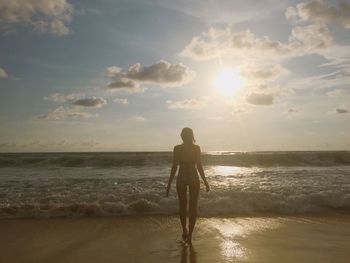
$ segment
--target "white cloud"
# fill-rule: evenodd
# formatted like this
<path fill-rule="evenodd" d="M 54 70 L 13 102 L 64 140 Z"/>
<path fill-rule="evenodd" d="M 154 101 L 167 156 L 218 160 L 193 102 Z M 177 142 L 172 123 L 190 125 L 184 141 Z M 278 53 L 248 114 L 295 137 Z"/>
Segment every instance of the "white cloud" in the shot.
<path fill-rule="evenodd" d="M 344 68 L 335 72 L 333 72 L 329 74 L 323 76 L 319 79 L 325 80 L 329 80 L 340 79 L 349 78 L 350 76 L 350 67 L 345 67 L 347 68 Z"/>
<path fill-rule="evenodd" d="M 249 113 L 254 112 L 252 109 L 245 106 L 235 106 L 231 112 L 232 115 L 237 115 L 245 113 Z"/>
<path fill-rule="evenodd" d="M 293 79 L 286 83 L 286 86 L 292 87 L 296 89 L 313 89 L 317 87 L 317 89 L 325 89 L 329 90 L 330 87 L 339 88 L 343 86 L 348 86 L 350 80 L 350 76 L 349 65 L 342 63 L 335 57 L 329 58 L 335 63 L 330 66 L 333 67 L 343 67 L 345 68 L 337 71 L 320 75 L 311 76 L 303 78 Z M 341 88 L 345 90 L 347 88 Z M 332 93 L 329 95 L 332 96 Z"/>
<path fill-rule="evenodd" d="M 46 95 L 43 99 L 47 101 L 59 102 L 64 103 L 62 102 L 72 101 L 76 100 L 84 96 L 84 93 L 74 93 L 65 95 L 60 93 L 54 93 L 47 96 Z"/>
<path fill-rule="evenodd" d="M 271 93 L 262 93 L 252 92 L 247 95 L 246 100 L 249 104 L 257 105 L 262 106 L 268 106 L 273 104 L 275 99 L 275 94 Z"/>
<path fill-rule="evenodd" d="M 333 46 L 333 37 L 329 30 L 326 26 L 321 24 L 310 24 L 312 25 L 299 26 L 295 26 L 292 30 L 289 43 L 291 47 L 295 50 L 299 50 L 303 53 L 311 53 L 316 50 L 325 48 Z"/>
<path fill-rule="evenodd" d="M 167 100 L 166 102 L 168 106 L 169 109 L 201 109 L 206 107 L 207 105 L 207 103 L 202 99 L 203 100 L 193 99 L 187 99 L 185 100 L 177 101 Z"/>
<path fill-rule="evenodd" d="M 327 92 L 327 95 L 330 97 L 334 97 L 332 98 L 339 97 L 340 97 L 348 94 L 347 90 L 343 89 L 334 89 L 334 90 Z"/>
<path fill-rule="evenodd" d="M 264 94 L 270 94 L 275 98 L 278 96 L 289 96 L 295 94 L 295 90 L 291 88 L 278 85 L 274 85 L 270 83 L 266 82 L 262 82 L 257 84 L 253 83 L 247 86 L 246 93 L 248 96 L 253 93 Z"/>
<path fill-rule="evenodd" d="M 346 28 L 350 28 L 350 5 L 345 2 L 339 3 L 338 6 L 331 5 L 325 1 L 321 0 L 316 0 L 297 4 L 296 7 L 291 6 L 287 8 L 287 10 L 285 14 L 288 20 L 293 21 L 305 21 L 319 23 L 335 23 L 343 26 Z"/>
<path fill-rule="evenodd" d="M 150 120 L 140 115 L 136 115 L 132 117 L 131 120 L 139 122 L 146 122 Z"/>
<path fill-rule="evenodd" d="M 12 30 L 17 25 L 26 26 L 30 26 L 36 31 L 40 33 L 50 32 L 55 35 L 60 36 L 66 35 L 70 33 L 70 30 L 67 25 L 71 22 L 74 12 L 73 6 L 65 0 L 0 0 L 0 23 L 5 31 Z"/>
<path fill-rule="evenodd" d="M 226 26 L 224 29 L 211 27 L 205 32 L 198 36 L 193 37 L 189 44 L 180 52 L 180 56 L 184 56 L 199 60 L 205 60 L 229 56 L 244 60 L 253 59 L 257 59 L 272 60 L 281 57 L 288 57 L 316 53 L 323 49 L 333 45 L 333 38 L 329 30 L 325 25 L 317 24 L 301 25 L 293 27 L 289 38 L 287 42 L 282 42 L 274 40 L 267 36 L 259 37 L 255 36 L 249 29 L 241 31 L 237 31 L 231 26 Z"/>
<path fill-rule="evenodd" d="M 285 75 L 289 73 L 289 71 L 281 65 L 278 64 L 273 66 L 267 65 L 263 67 L 257 67 L 254 65 L 247 65 L 242 67 L 241 71 L 241 75 L 246 78 L 250 80 L 259 80 L 266 81 L 273 80 L 281 76 Z"/>
<path fill-rule="evenodd" d="M 7 72 L 3 69 L 1 67 L 0 70 L 0 78 L 7 78 L 8 76 Z"/>
<path fill-rule="evenodd" d="M 255 105 L 266 106 L 274 104 L 275 98 L 278 96 L 286 96 L 294 94 L 294 90 L 290 88 L 283 87 L 283 89 L 280 85 L 272 84 L 271 82 L 280 77 L 289 74 L 289 71 L 281 65 L 277 64 L 273 66 L 269 64 L 263 64 L 258 66 L 254 65 L 246 65 L 242 67 L 241 75 L 248 80 L 246 87 L 245 98 L 245 102 L 249 104 Z M 233 110 L 232 114 L 237 114 L 244 113 L 250 111 L 245 107 L 237 107 Z"/>
<path fill-rule="evenodd" d="M 184 49 L 180 54 L 180 56 L 189 57 L 193 59 L 200 60 L 206 60 L 215 58 L 219 56 L 219 43 L 215 43 L 210 41 L 207 41 L 203 39 L 202 40 L 200 36 L 194 36 L 190 42 Z"/>
<path fill-rule="evenodd" d="M 79 99 L 71 103 L 74 104 L 72 105 L 87 107 L 94 107 L 99 108 L 106 104 L 107 104 L 107 102 L 104 98 L 100 97 L 91 97 L 89 98 L 85 98 Z"/>
<path fill-rule="evenodd" d="M 110 90 L 121 89 L 129 89 L 133 90 L 138 89 L 140 85 L 147 84 L 154 84 L 162 86 L 170 87 L 181 86 L 187 83 L 193 79 L 196 74 L 186 66 L 180 63 L 176 64 L 171 64 L 166 61 L 162 60 L 150 66 L 143 66 L 142 67 L 140 63 L 136 63 L 129 67 L 129 69 L 125 71 L 121 68 L 116 66 L 107 67 L 106 76 L 111 79 L 111 82 L 107 84 L 106 89 Z"/>
<path fill-rule="evenodd" d="M 189 57 L 199 60 L 204 60 L 229 55 L 241 58 L 247 55 L 254 56 L 270 53 L 277 54 L 283 54 L 289 52 L 289 47 L 278 41 L 271 40 L 269 37 L 257 38 L 250 30 L 236 31 L 228 25 L 225 29 L 216 28 L 212 28 L 198 36 L 193 37 L 191 41 L 179 55 Z"/>
<path fill-rule="evenodd" d="M 292 6 L 291 6 L 287 8 L 285 13 L 285 17 L 288 19 L 286 20 L 293 21 L 296 19 L 297 19 L 298 15 L 298 12 L 296 8 Z"/>
<path fill-rule="evenodd" d="M 349 112 L 349 110 L 347 108 L 343 107 L 339 107 L 335 109 L 335 113 L 340 114 L 345 114 Z"/>
<path fill-rule="evenodd" d="M 37 116 L 37 119 L 50 120 L 58 121 L 61 120 L 71 120 L 82 119 L 86 119 L 99 116 L 96 114 L 91 114 L 87 112 L 82 111 L 80 108 L 76 107 L 69 107 L 59 106 L 59 107 L 52 109 L 49 110 L 47 114 L 45 114 Z"/>
<path fill-rule="evenodd" d="M 124 98 L 115 98 L 113 101 L 118 104 L 124 105 L 128 105 L 129 103 L 128 99 Z"/>

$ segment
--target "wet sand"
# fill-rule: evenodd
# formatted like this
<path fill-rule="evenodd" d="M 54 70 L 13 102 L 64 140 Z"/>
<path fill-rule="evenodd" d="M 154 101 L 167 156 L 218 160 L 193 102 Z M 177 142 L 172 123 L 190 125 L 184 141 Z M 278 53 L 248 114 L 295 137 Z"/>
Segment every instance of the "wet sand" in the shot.
<path fill-rule="evenodd" d="M 350 254 L 350 216 L 317 217 L 255 217 L 217 218 L 199 218 L 191 247 L 181 241 L 180 223 L 177 217 L 154 216 L 146 217 L 101 218 L 67 219 L 6 219 L 0 220 L 0 262 L 73 262 L 77 263 L 102 262 L 218 262 L 349 262 Z"/>

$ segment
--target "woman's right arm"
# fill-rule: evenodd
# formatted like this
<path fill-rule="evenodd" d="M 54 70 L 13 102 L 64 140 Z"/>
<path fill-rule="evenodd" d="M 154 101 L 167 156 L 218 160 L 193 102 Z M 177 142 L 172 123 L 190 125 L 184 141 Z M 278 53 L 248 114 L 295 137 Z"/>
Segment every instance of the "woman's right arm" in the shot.
<path fill-rule="evenodd" d="M 169 196 L 169 193 L 172 181 L 176 173 L 178 164 L 179 163 L 178 156 L 176 149 L 176 147 L 174 147 L 173 154 L 173 160 L 170 176 L 169 178 L 167 187 L 166 192 L 166 196 Z"/>
<path fill-rule="evenodd" d="M 206 187 L 206 191 L 208 192 L 210 191 L 210 187 L 205 176 L 204 170 L 202 165 L 201 158 L 201 151 L 199 146 L 198 145 L 197 159 L 196 164 L 197 162 L 197 169 Z"/>

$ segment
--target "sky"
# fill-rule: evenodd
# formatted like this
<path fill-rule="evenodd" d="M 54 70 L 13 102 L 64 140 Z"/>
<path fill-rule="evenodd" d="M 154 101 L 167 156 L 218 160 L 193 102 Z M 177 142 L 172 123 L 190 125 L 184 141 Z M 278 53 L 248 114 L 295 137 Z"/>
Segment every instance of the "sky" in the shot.
<path fill-rule="evenodd" d="M 0 152 L 93 151 L 171 151 L 174 145 L 181 143 L 180 132 L 183 127 L 191 127 L 202 151 L 339 150 L 350 150 L 350 3 L 346 1 L 301 1 L 249 0 L 245 1 L 173 0 L 132 0 L 126 1 L 98 0 L 0 0 Z"/>

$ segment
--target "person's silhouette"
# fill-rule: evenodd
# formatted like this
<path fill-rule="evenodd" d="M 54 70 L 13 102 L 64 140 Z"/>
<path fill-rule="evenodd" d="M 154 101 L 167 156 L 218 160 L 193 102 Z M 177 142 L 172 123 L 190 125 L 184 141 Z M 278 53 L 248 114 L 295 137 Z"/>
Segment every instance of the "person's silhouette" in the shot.
<path fill-rule="evenodd" d="M 171 171 L 166 191 L 166 196 L 169 195 L 171 184 L 177 170 L 179 164 L 179 172 L 177 176 L 176 185 L 179 201 L 179 214 L 183 232 L 182 237 L 184 241 L 191 243 L 193 230 L 196 222 L 197 214 L 197 206 L 200 187 L 200 182 L 198 174 L 198 171 L 206 187 L 207 193 L 210 189 L 210 188 L 205 176 L 201 161 L 201 154 L 200 147 L 194 144 L 195 141 L 192 129 L 186 127 L 181 131 L 181 136 L 183 143 L 174 147 L 173 156 L 173 162 Z M 187 185 L 189 190 L 189 232 L 187 232 L 186 222 L 187 202 Z"/>

